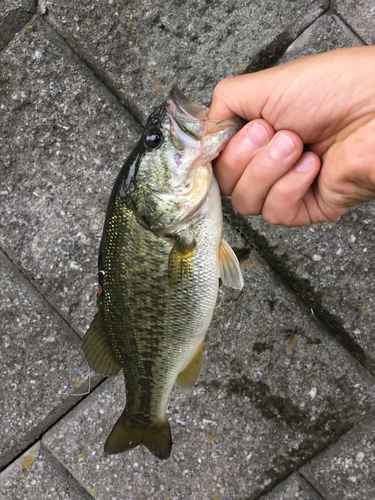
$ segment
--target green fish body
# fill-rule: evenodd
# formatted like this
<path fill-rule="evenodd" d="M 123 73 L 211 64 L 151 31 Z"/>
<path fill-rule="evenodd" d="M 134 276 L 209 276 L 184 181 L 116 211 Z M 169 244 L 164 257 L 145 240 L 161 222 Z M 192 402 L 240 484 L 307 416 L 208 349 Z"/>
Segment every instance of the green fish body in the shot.
<path fill-rule="evenodd" d="M 198 377 L 204 357 L 204 337 L 210 323 L 217 298 L 219 278 L 236 288 L 242 288 L 243 282 L 237 259 L 227 243 L 222 238 L 222 216 L 220 192 L 210 164 L 240 126 L 238 118 L 215 123 L 206 119 L 207 109 L 191 102 L 176 89 L 172 90 L 166 101 L 150 117 L 140 141 L 118 176 L 109 201 L 99 256 L 99 310 L 84 338 L 83 351 L 90 366 L 101 374 L 114 375 L 122 368 L 125 377 L 126 405 L 103 449 L 108 453 L 119 453 L 143 444 L 159 458 L 169 458 L 172 444 L 170 428 L 166 415 L 168 398 L 175 381 L 183 388 L 190 388 Z"/>

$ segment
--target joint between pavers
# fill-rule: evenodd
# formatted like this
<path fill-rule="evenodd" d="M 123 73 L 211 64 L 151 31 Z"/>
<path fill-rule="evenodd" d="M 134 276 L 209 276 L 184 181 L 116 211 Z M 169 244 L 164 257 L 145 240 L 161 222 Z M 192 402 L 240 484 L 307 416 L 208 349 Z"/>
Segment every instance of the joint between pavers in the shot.
<path fill-rule="evenodd" d="M 42 442 L 44 435 L 48 432 L 71 412 L 84 400 L 98 389 L 106 380 L 108 378 L 98 375 L 91 378 L 91 388 L 90 392 L 81 395 L 73 393 L 69 397 L 76 397 L 76 401 L 71 405 L 54 416 L 53 411 L 46 416 L 42 422 L 37 426 L 36 430 L 34 429 L 35 434 L 34 438 L 27 443 L 22 449 L 13 455 L 5 464 L 0 467 L 0 473 L 18 459 L 30 448 L 35 445 L 38 441 Z M 84 386 L 80 386 L 79 390 L 84 389 Z M 45 422 L 46 424 L 45 428 L 42 427 Z M 6 453 L 10 453 L 8 449 Z M 10 451 L 12 454 L 12 449 Z"/>
<path fill-rule="evenodd" d="M 324 498 L 321 492 L 316 489 L 316 488 L 310 481 L 303 473 L 302 471 L 298 471 L 298 473 L 309 486 L 314 493 L 316 494 L 318 498 L 322 500 L 326 500 L 325 496 Z"/>
<path fill-rule="evenodd" d="M 295 34 L 295 36 L 291 36 L 286 32 L 281 33 L 276 39 L 271 42 L 257 55 L 256 59 L 249 64 L 241 74 L 245 74 L 260 71 L 277 65 L 279 61 L 290 45 L 294 43 L 300 36 L 330 10 L 330 6 L 328 1 L 327 7 L 308 24 Z"/>
<path fill-rule="evenodd" d="M 262 500 L 274 491 L 277 487 L 283 483 L 287 482 L 288 480 L 294 476 L 299 478 L 301 481 L 305 482 L 314 494 L 314 500 L 326 500 L 311 484 L 298 470 L 297 470 L 288 475 L 280 481 L 275 482 L 271 487 L 268 487 L 263 490 L 260 495 L 250 500 Z"/>
<path fill-rule="evenodd" d="M 43 442 L 42 438 L 40 441 L 40 452 L 50 463 L 53 467 L 67 482 L 75 491 L 75 493 L 80 495 L 80 500 L 92 500 L 92 497 L 86 489 L 78 480 L 75 476 L 71 474 L 69 470 L 53 455 Z"/>
<path fill-rule="evenodd" d="M 338 323 L 336 318 L 331 315 L 329 311 L 322 306 L 322 311 L 319 313 L 314 305 L 304 301 L 302 292 L 310 294 L 316 306 L 320 305 L 320 297 L 314 290 L 313 286 L 306 282 L 301 278 L 293 274 L 285 265 L 266 239 L 254 229 L 248 225 L 245 219 L 234 211 L 229 201 L 224 201 L 223 206 L 224 211 L 228 212 L 229 216 L 229 220 L 233 222 L 232 213 L 243 238 L 248 243 L 254 245 L 254 249 L 258 252 L 273 271 L 285 288 L 290 290 L 298 299 L 301 305 L 306 310 L 312 312 L 315 320 L 326 334 L 343 348 L 368 376 L 373 377 L 374 373 L 368 365 L 370 362 L 367 358 L 361 347 L 357 344 L 349 337 Z M 332 325 L 335 329 L 327 325 L 327 320 L 332 321 Z M 299 285 L 302 290 L 300 292 Z"/>
<path fill-rule="evenodd" d="M 319 449 L 310 456 L 286 472 L 282 474 L 268 486 L 261 491 L 258 496 L 251 498 L 245 500 L 262 500 L 263 497 L 271 492 L 280 484 L 287 480 L 291 476 L 296 473 L 300 475 L 308 484 L 311 488 L 318 496 L 322 500 L 326 500 L 319 491 L 316 490 L 316 489 L 304 475 L 300 469 L 305 465 L 316 458 L 320 454 L 327 450 L 331 446 L 336 444 L 340 439 L 348 433 L 364 419 L 372 412 L 370 412 L 353 424 L 341 434 L 331 441 L 327 442 Z"/>
<path fill-rule="evenodd" d="M 324 500 L 326 500 L 323 496 L 321 492 L 317 490 L 313 484 L 308 480 L 308 478 L 303 475 L 301 471 L 298 471 L 298 473 L 303 479 L 310 487 L 319 499 Z"/>
<path fill-rule="evenodd" d="M 30 16 L 28 20 L 26 22 L 19 30 L 15 32 L 11 39 L 0 49 L 0 54 L 15 40 L 20 36 L 22 36 L 23 33 L 27 27 L 30 23 L 30 20 L 35 16 L 36 12 L 36 9 L 35 11 L 31 11 L 29 12 Z"/>
<path fill-rule="evenodd" d="M 337 19 L 337 20 L 342 26 L 342 27 L 345 31 L 349 31 L 349 34 L 354 37 L 357 38 L 360 43 L 366 46 L 368 45 L 365 41 L 354 29 L 339 13 L 335 11 L 334 14 Z"/>
<path fill-rule="evenodd" d="M 18 277 L 30 291 L 33 294 L 39 297 L 39 299 L 46 303 L 45 305 L 49 308 L 52 308 L 54 313 L 56 314 L 59 320 L 63 321 L 69 332 L 71 337 L 72 341 L 77 343 L 77 345 L 82 343 L 82 338 L 75 329 L 59 310 L 56 304 L 47 297 L 43 293 L 35 282 L 32 277 L 27 274 L 17 262 L 17 259 L 13 258 L 9 250 L 5 248 L 0 244 L 0 257 L 11 267 L 12 267 L 15 273 Z"/>

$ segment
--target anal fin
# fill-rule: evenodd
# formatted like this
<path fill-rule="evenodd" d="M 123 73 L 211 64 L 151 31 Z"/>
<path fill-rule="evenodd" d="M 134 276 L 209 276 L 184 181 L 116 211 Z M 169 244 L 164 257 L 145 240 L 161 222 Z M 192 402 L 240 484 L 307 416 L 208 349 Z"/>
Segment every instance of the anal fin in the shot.
<path fill-rule="evenodd" d="M 241 290 L 243 287 L 244 283 L 240 266 L 237 258 L 235 254 L 229 244 L 222 237 L 219 249 L 219 257 L 220 277 L 224 285 L 229 285 L 233 288 Z"/>
<path fill-rule="evenodd" d="M 187 366 L 181 371 L 177 377 L 176 382 L 179 387 L 183 389 L 190 389 L 194 385 L 198 378 L 201 370 L 204 358 L 204 340 L 200 345 L 192 358 Z"/>
<path fill-rule="evenodd" d="M 102 307 L 100 307 L 84 337 L 83 341 L 82 350 L 89 366 L 98 373 L 105 375 L 115 375 L 119 372 L 121 368 L 114 355 L 109 342 L 105 329 Z"/>

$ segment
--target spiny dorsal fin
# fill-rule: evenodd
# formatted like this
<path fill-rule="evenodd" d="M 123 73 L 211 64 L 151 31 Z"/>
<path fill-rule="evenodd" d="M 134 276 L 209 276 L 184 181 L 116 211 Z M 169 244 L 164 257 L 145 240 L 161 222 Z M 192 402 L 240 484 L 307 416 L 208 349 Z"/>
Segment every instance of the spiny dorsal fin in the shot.
<path fill-rule="evenodd" d="M 196 248 L 196 243 L 194 242 L 186 243 L 180 240 L 177 240 L 171 251 L 169 258 L 169 284 L 173 287 L 178 287 L 186 283 L 190 282 L 193 278 L 195 258 Z"/>
<path fill-rule="evenodd" d="M 105 375 L 115 375 L 119 372 L 121 368 L 114 355 L 112 350 L 106 333 L 103 315 L 102 307 L 100 307 L 84 337 L 82 348 L 82 350 L 89 366 L 98 373 Z"/>
<path fill-rule="evenodd" d="M 129 418 L 124 410 L 123 414 L 119 418 L 105 444 L 104 449 L 105 453 L 112 454 L 120 453 L 132 449 L 141 444 L 145 445 L 157 458 L 166 459 L 170 456 L 172 445 L 172 438 L 169 424 L 166 415 L 163 421 L 150 424 L 146 424 L 134 421 Z"/>
<path fill-rule="evenodd" d="M 242 274 L 238 260 L 235 254 L 229 244 L 222 237 L 219 247 L 219 261 L 220 277 L 224 285 L 229 285 L 233 288 L 241 290 L 244 284 Z"/>
<path fill-rule="evenodd" d="M 181 371 L 177 377 L 176 382 L 179 387 L 183 389 L 190 389 L 194 385 L 198 378 L 202 367 L 204 356 L 204 342 L 202 342 L 195 353 L 187 366 Z"/>

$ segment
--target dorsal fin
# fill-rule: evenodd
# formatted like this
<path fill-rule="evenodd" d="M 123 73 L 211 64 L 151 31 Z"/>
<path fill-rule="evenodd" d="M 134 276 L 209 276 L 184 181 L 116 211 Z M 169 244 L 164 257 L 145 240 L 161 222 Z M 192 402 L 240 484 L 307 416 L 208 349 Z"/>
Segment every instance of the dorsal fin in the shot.
<path fill-rule="evenodd" d="M 235 254 L 229 244 L 228 244 L 223 237 L 219 246 L 219 265 L 220 277 L 224 285 L 229 285 L 233 288 L 241 290 L 244 284 L 242 274 L 238 260 Z"/>

